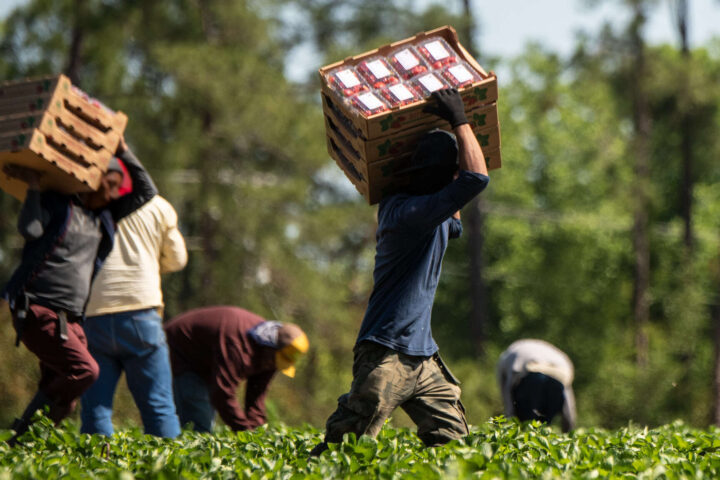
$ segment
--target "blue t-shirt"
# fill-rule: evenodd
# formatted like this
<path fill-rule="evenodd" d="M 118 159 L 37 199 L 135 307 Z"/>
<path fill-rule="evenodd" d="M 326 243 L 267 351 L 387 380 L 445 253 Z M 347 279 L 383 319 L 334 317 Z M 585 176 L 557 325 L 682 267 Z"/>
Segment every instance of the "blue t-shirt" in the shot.
<path fill-rule="evenodd" d="M 486 175 L 461 170 L 457 179 L 435 194 L 420 196 L 401 194 L 391 196 L 381 201 L 378 214 L 377 242 L 374 275 L 374 286 L 357 341 L 371 341 L 408 355 L 419 356 L 430 356 L 439 349 L 432 337 L 430 322 L 433 302 L 441 270 L 441 264 L 449 238 L 458 238 L 462 232 L 461 222 L 451 216 L 485 188 L 489 180 Z"/>

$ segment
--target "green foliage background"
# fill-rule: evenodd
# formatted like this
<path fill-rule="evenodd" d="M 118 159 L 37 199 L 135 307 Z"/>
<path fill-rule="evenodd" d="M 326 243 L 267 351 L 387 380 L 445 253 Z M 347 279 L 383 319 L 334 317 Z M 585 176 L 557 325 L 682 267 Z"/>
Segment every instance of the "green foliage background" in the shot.
<path fill-rule="evenodd" d="M 231 0 L 30 0 L 3 21 L 0 45 L 0 79 L 9 79 L 62 72 L 67 66 L 73 29 L 82 35 L 78 74 L 81 87 L 131 118 L 125 136 L 179 214 L 190 251 L 189 267 L 164 279 L 167 317 L 201 305 L 234 304 L 271 318 L 296 322 L 308 331 L 312 348 L 294 380 L 277 378 L 268 397 L 271 417 L 295 426 L 307 422 L 320 428 L 350 382 L 351 351 L 371 287 L 376 207 L 368 207 L 326 155 L 317 76 L 291 81 L 285 73 L 297 62 L 318 62 L 314 67 L 441 25 L 452 24 L 462 33 L 469 19 L 460 14 L 460 3 L 431 4 L 421 9 L 409 1 Z M 644 370 L 635 365 L 633 309 L 632 200 L 636 190 L 632 173 L 632 130 L 627 83 L 634 67 L 624 44 L 625 26 L 613 26 L 596 38 L 580 37 L 573 55 L 565 58 L 532 44 L 516 59 L 498 59 L 480 48 L 482 65 L 511 73 L 499 79 L 503 169 L 494 172 L 482 206 L 486 214 L 484 250 L 488 313 L 484 354 L 475 353 L 471 325 L 467 235 L 448 249 L 433 318 L 433 328 L 442 352 L 463 384 L 463 400 L 474 425 L 502 412 L 494 371 L 498 355 L 510 342 L 522 337 L 544 338 L 566 351 L 575 363 L 579 421 L 582 426 L 618 427 L 630 421 L 657 426 L 679 418 L 696 427 L 710 423 L 713 411 L 714 325 L 712 318 L 720 288 L 720 169 L 717 160 L 720 153 L 720 42 L 695 47 L 688 62 L 670 45 L 648 48 L 649 92 L 653 122 L 650 198 L 651 291 L 650 362 Z M 34 358 L 23 348 L 13 349 L 14 336 L 6 311 L 0 321 L 0 422 L 8 424 L 32 393 L 37 373 Z M 694 201 L 695 248 L 690 252 L 683 246 L 680 213 L 679 118 L 685 110 L 693 113 L 696 162 Z M 14 226 L 19 204 L 7 195 L 0 195 L 0 276 L 7 279 L 22 247 Z M 128 425 L 139 419 L 126 390 L 117 398 L 116 424 Z M 316 54 L 305 59 L 294 47 L 299 44 L 313 45 Z M 682 70 L 688 74 L 690 89 L 675 81 Z M 402 427 L 410 422 L 399 412 L 393 421 Z"/>

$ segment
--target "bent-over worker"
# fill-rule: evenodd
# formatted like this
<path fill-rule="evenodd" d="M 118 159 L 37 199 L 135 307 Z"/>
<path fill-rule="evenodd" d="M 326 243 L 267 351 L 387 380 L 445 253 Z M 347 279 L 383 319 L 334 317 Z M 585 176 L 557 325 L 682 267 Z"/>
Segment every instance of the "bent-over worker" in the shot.
<path fill-rule="evenodd" d="M 567 432 L 575 427 L 576 419 L 576 411 L 574 394 L 572 386 L 574 370 L 571 360 L 564 352 L 546 341 L 534 339 L 522 339 L 511 344 L 500 356 L 497 368 L 497 376 L 503 400 L 506 417 L 517 416 L 521 421 L 537 420 L 549 423 L 560 412 L 562 431 Z"/>
<path fill-rule="evenodd" d="M 174 318 L 165 325 L 174 379 L 175 402 L 181 426 L 192 422 L 196 431 L 211 432 L 216 409 L 224 422 L 234 431 L 254 429 L 266 422 L 265 398 L 272 378 L 278 370 L 290 377 L 294 377 L 296 360 L 308 351 L 309 343 L 305 334 L 296 324 L 270 321 L 248 311 L 234 306 L 214 306 L 191 310 Z M 244 408 L 240 406 L 236 397 L 236 390 L 243 379 L 246 383 Z"/>

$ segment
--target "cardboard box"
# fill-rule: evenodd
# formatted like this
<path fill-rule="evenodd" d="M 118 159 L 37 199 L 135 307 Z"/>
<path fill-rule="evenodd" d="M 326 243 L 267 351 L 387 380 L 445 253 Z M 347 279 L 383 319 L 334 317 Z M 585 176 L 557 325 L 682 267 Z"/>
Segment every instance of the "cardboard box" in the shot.
<path fill-rule="evenodd" d="M 41 183 L 43 187 L 66 193 L 72 193 L 97 190 L 103 174 L 118 145 L 127 122 L 127 116 L 120 112 L 114 112 L 74 87 L 65 75 L 37 79 L 8 82 L 0 85 L 0 166 L 10 162 L 42 171 Z M 23 182 L 11 179 L 0 172 L 0 187 L 20 200 L 24 199 L 26 186 Z"/>
<path fill-rule="evenodd" d="M 371 205 L 379 202 L 384 196 L 394 193 L 411 184 L 414 179 L 413 175 L 402 175 L 401 172 L 412 166 L 412 152 L 397 155 L 378 161 L 369 164 L 352 149 L 348 148 L 349 144 L 345 139 L 331 132 L 327 137 L 328 152 L 340 167 L 361 195 L 365 197 Z M 501 168 L 501 156 L 499 146 L 494 148 L 489 148 L 483 150 L 488 169 L 496 169 Z"/>
<path fill-rule="evenodd" d="M 440 37 L 451 46 L 459 60 L 468 64 L 479 74 L 479 80 L 458 90 L 466 107 L 466 113 L 485 155 L 489 170 L 501 167 L 500 149 L 501 145 L 497 106 L 498 92 L 497 79 L 493 72 L 487 73 L 459 42 L 456 31 L 449 25 L 407 38 L 320 68 L 321 94 L 327 137 L 328 151 L 358 190 L 373 205 L 389 192 L 408 184 L 411 178 L 396 178 L 400 169 L 394 169 L 389 166 L 409 161 L 410 155 L 419 139 L 428 131 L 434 128 L 450 129 L 445 121 L 423 111 L 429 100 L 396 107 L 376 115 L 364 116 L 349 105 L 344 98 L 332 89 L 325 80 L 325 74 L 340 67 L 353 67 L 372 57 L 384 56 L 405 46 L 416 45 L 432 37 Z"/>
<path fill-rule="evenodd" d="M 474 109 L 477 105 L 495 102 L 498 98 L 497 79 L 493 72 L 487 73 L 460 43 L 456 32 L 451 26 L 445 26 L 396 42 L 392 43 L 323 67 L 319 69 L 323 95 L 335 100 L 336 107 L 346 113 L 363 137 L 367 139 L 386 135 L 406 128 L 414 123 L 423 123 L 429 114 L 423 113 L 422 109 L 427 105 L 427 99 L 411 105 L 392 108 L 390 111 L 367 117 L 363 116 L 344 104 L 342 100 L 324 80 L 325 73 L 342 66 L 354 66 L 365 59 L 379 55 L 383 56 L 405 45 L 415 45 L 423 40 L 434 36 L 438 36 L 446 40 L 459 56 L 464 61 L 471 65 L 482 77 L 480 81 L 459 90 L 467 109 Z"/>
<path fill-rule="evenodd" d="M 91 126 L 69 111 L 53 112 L 47 110 L 41 113 L 24 112 L 0 117 L 0 135 L 10 132 L 32 128 L 37 128 L 47 134 L 52 134 L 54 130 L 59 129 L 69 134 L 79 141 L 83 142 L 88 147 L 96 151 L 104 149 L 111 153 L 116 150 L 120 140 L 121 133 L 115 130 L 104 133 Z"/>
<path fill-rule="evenodd" d="M 0 188 L 22 201 L 25 197 L 27 185 L 23 182 L 9 177 L 1 172 L 5 164 L 16 164 L 35 169 L 43 173 L 40 179 L 41 187 L 69 194 L 96 190 L 100 183 L 104 171 L 95 165 L 82 165 L 74 161 L 49 144 L 44 134 L 36 129 L 27 134 L 20 134 L 16 137 L 10 136 L 0 137 Z"/>
<path fill-rule="evenodd" d="M 438 128 L 450 131 L 451 129 L 448 123 L 441 119 L 414 126 L 391 135 L 369 140 L 354 135 L 352 131 L 347 128 L 347 124 L 339 114 L 331 109 L 324 109 L 327 135 L 333 134 L 342 136 L 356 153 L 368 163 L 374 162 L 386 158 L 412 152 L 420 139 L 430 130 Z M 476 109 L 466 112 L 469 122 L 483 151 L 498 149 L 500 145 L 500 133 L 497 116 L 496 103 L 488 105 L 482 105 Z"/>

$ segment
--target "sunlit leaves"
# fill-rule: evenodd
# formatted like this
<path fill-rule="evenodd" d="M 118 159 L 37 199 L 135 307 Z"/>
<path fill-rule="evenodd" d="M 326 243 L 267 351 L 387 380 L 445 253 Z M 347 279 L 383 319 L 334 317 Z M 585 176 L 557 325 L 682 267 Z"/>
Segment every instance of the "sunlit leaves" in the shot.
<path fill-rule="evenodd" d="M 313 428 L 291 429 L 282 425 L 261 428 L 256 431 L 234 433 L 224 428 L 214 436 L 185 431 L 179 439 L 169 440 L 143 435 L 137 429 L 121 432 L 110 438 L 78 434 L 76 425 L 67 422 L 57 431 L 45 417 L 25 436 L 23 445 L 12 449 L 0 442 L 0 478 L 107 478 L 129 480 L 135 478 L 171 479 L 230 478 L 260 479 L 399 478 L 657 478 L 714 478 L 720 473 L 720 436 L 718 430 L 697 430 L 678 423 L 651 430 L 631 426 L 614 431 L 581 430 L 569 435 L 559 434 L 547 426 L 509 422 L 500 417 L 473 429 L 468 437 L 441 447 L 425 449 L 414 433 L 406 429 L 384 428 L 376 439 L 346 435 L 344 443 L 331 445 L 329 450 L 315 459 L 307 454 L 321 438 L 321 432 Z"/>

